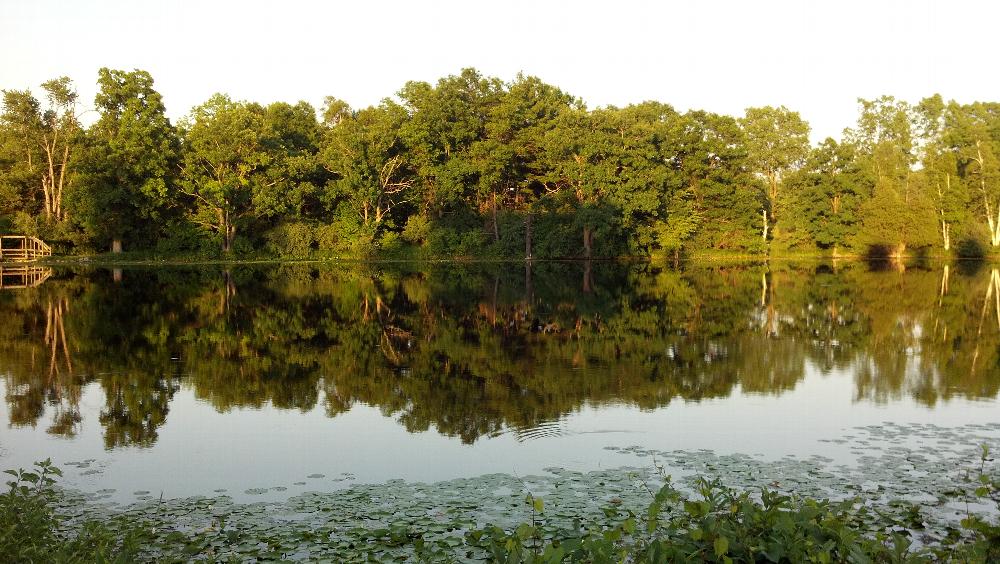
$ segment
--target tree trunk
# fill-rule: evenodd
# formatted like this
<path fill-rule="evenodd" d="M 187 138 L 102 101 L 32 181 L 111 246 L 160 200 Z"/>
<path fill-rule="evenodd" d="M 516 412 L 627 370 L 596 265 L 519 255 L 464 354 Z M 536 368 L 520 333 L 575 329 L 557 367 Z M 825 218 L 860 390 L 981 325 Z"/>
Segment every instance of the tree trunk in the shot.
<path fill-rule="evenodd" d="M 943 304 L 943 300 L 944 296 L 948 293 L 949 287 L 950 269 L 948 264 L 945 264 L 943 268 L 942 278 L 938 305 L 939 309 Z"/>
<path fill-rule="evenodd" d="M 901 259 L 904 257 L 906 249 L 906 244 L 901 242 L 897 244 L 897 245 L 891 256 L 896 259 Z"/>
<path fill-rule="evenodd" d="M 528 212 L 525 219 L 525 256 L 526 260 L 532 260 L 533 257 L 532 252 L 532 214 Z"/>
<path fill-rule="evenodd" d="M 236 228 L 231 221 L 228 212 L 220 209 L 218 212 L 221 230 L 223 237 L 223 245 L 222 249 L 224 253 L 228 253 L 231 251 L 233 242 L 235 237 Z"/>
<path fill-rule="evenodd" d="M 54 200 L 54 213 L 57 220 L 61 221 L 64 219 L 61 206 L 62 200 L 62 196 L 65 184 L 65 175 L 69 160 L 69 145 L 67 140 L 65 146 L 62 163 L 60 169 L 58 184 L 55 191 Z"/>
<path fill-rule="evenodd" d="M 235 236 L 236 229 L 234 225 L 227 223 L 224 228 L 223 252 L 227 253 L 231 252 Z"/>
<path fill-rule="evenodd" d="M 589 259 L 592 257 L 592 247 L 593 233 L 592 228 L 588 226 L 584 226 L 582 234 L 583 236 L 584 254 L 584 258 Z"/>
<path fill-rule="evenodd" d="M 46 183 L 46 179 L 43 172 L 42 190 L 44 197 L 44 210 L 46 219 L 51 219 L 51 196 Z"/>
<path fill-rule="evenodd" d="M 115 254 L 121 253 L 123 249 L 121 240 L 116 238 L 117 239 L 113 239 L 111 246 L 111 252 Z"/>
<path fill-rule="evenodd" d="M 987 193 L 985 179 L 985 164 L 980 145 L 980 141 L 976 140 L 977 156 L 971 159 L 979 165 L 980 175 L 980 190 L 982 195 L 987 217 L 987 221 L 990 232 L 991 246 L 995 247 L 1000 246 L 1000 203 L 998 201 L 996 221 L 994 218 L 990 203 L 990 198 Z"/>
<path fill-rule="evenodd" d="M 529 260 L 525 262 L 525 297 L 528 307 L 531 307 L 533 300 L 532 268 L 533 261 Z"/>
<path fill-rule="evenodd" d="M 583 282 L 582 293 L 588 294 L 592 292 L 592 287 L 593 283 L 592 278 L 592 260 L 586 260 L 584 264 Z"/>
<path fill-rule="evenodd" d="M 494 239 L 498 244 L 500 237 L 499 238 L 498 218 L 497 199 L 495 191 L 493 192 L 492 211 L 492 220 L 493 228 Z"/>

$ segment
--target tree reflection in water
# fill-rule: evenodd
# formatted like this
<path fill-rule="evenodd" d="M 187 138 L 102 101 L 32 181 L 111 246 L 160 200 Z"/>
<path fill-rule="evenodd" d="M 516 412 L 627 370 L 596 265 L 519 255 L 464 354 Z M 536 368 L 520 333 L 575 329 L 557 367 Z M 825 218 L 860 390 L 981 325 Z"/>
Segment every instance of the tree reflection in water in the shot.
<path fill-rule="evenodd" d="M 105 404 L 99 415 L 107 448 L 153 445 L 180 385 L 221 411 L 242 407 L 312 410 L 320 403 L 331 418 L 360 402 L 378 407 L 411 431 L 435 430 L 468 442 L 509 429 L 528 434 L 586 405 L 624 403 L 652 410 L 676 399 L 697 400 L 739 393 L 780 394 L 796 387 L 808 371 L 853 374 L 856 401 L 890 402 L 909 396 L 928 406 L 952 397 L 995 398 L 1000 382 L 1000 272 L 968 265 L 879 269 L 863 264 L 811 265 L 777 264 L 668 268 L 645 264 L 535 262 L 528 265 L 426 265 L 410 270 L 382 265 L 352 267 L 303 265 L 262 268 L 125 270 L 118 279 L 101 270 L 63 270 L 37 288 L 0 293 L 0 373 L 4 374 L 11 426 L 36 425 L 45 417 L 51 433 L 72 437 L 81 423 L 80 392 L 90 382 L 101 386 Z"/>

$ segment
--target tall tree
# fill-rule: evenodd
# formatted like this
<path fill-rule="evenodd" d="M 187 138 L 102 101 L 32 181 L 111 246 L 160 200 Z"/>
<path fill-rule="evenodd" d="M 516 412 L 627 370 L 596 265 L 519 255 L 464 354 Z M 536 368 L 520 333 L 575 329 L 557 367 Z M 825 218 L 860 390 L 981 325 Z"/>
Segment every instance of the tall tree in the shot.
<path fill-rule="evenodd" d="M 4 90 L 4 111 L 1 120 L 5 130 L 21 137 L 20 150 L 15 150 L 16 159 L 20 164 L 20 174 L 29 176 L 41 192 L 43 217 L 50 222 L 60 222 L 65 219 L 63 197 L 73 178 L 71 159 L 78 142 L 81 129 L 76 111 L 77 94 L 69 77 L 62 77 L 42 83 L 48 105 L 44 109 L 29 91 Z"/>
<path fill-rule="evenodd" d="M 385 100 L 382 105 L 346 114 L 328 131 L 319 157 L 324 167 L 334 176 L 328 185 L 328 198 L 344 213 L 349 214 L 367 237 L 374 241 L 391 221 L 393 211 L 399 206 L 408 202 L 412 183 L 400 134 L 401 125 L 407 118 L 407 111 L 400 105 Z"/>
<path fill-rule="evenodd" d="M 767 218 L 768 210 L 762 211 L 765 215 L 763 227 L 765 241 L 767 237 L 768 227 L 778 212 L 779 187 L 784 175 L 800 166 L 809 152 L 809 125 L 799 115 L 783 106 L 777 108 L 766 106 L 757 108 L 747 108 L 744 116 L 740 121 L 740 125 L 744 132 L 748 161 L 755 171 L 766 179 L 768 187 L 767 192 L 771 218 Z"/>
<path fill-rule="evenodd" d="M 478 211 L 490 213 L 497 208 L 498 195 L 480 189 L 490 186 L 480 183 L 480 171 L 470 150 L 474 143 L 486 138 L 486 127 L 491 110 L 499 102 L 504 90 L 503 83 L 498 79 L 483 76 L 474 68 L 465 68 L 459 74 L 440 79 L 435 86 L 422 82 L 408 82 L 398 94 L 410 118 L 401 124 L 400 135 L 414 167 L 416 194 L 419 198 L 417 205 L 421 213 L 435 219 L 458 212 L 471 205 Z M 495 239 L 499 238 L 498 226 L 492 225 L 491 230 Z"/>
<path fill-rule="evenodd" d="M 831 249 L 836 254 L 840 248 L 848 246 L 857 233 L 860 223 L 860 206 L 868 198 L 870 191 L 866 176 L 858 166 L 855 147 L 848 143 L 839 143 L 828 137 L 819 146 L 812 150 L 804 166 L 786 179 L 789 188 L 781 198 L 783 208 L 788 210 L 781 221 L 787 228 L 783 234 L 784 242 L 790 247 L 798 247 L 804 250 Z"/>
<path fill-rule="evenodd" d="M 153 87 L 153 80 L 149 73 L 141 70 L 125 71 L 101 68 L 98 77 L 99 91 L 94 102 L 101 116 L 87 132 L 88 144 L 81 165 L 85 172 L 74 200 L 77 219 L 94 238 L 104 243 L 110 240 L 112 251 L 121 252 L 123 240 L 147 233 L 162 224 L 164 210 L 169 203 L 170 194 L 169 187 L 177 168 L 179 153 L 179 140 L 175 129 L 166 116 L 161 96 Z"/>
<path fill-rule="evenodd" d="M 519 74 L 514 81 L 505 87 L 496 104 L 491 107 L 487 117 L 483 138 L 472 144 L 470 151 L 479 177 L 478 194 L 489 201 L 494 239 L 499 241 L 498 210 L 502 207 L 511 207 L 525 213 L 526 256 L 530 258 L 530 250 L 532 203 L 546 192 L 544 185 L 546 174 L 542 154 L 545 148 L 545 135 L 554 128 L 558 116 L 576 102 L 571 96 L 537 78 Z M 589 252 L 590 240 L 585 227 L 584 246 Z"/>
<path fill-rule="evenodd" d="M 912 167 L 917 161 L 918 142 L 914 130 L 919 118 L 912 105 L 889 96 L 884 96 L 874 100 L 858 99 L 861 109 L 856 128 L 845 131 L 847 139 L 857 148 L 859 166 L 867 172 L 871 198 L 862 208 L 863 219 L 859 242 L 871 248 L 884 245 L 890 248 L 890 255 L 901 258 L 907 247 L 925 247 L 931 245 L 936 238 L 937 215 L 934 210 L 933 198 L 919 182 L 915 182 Z"/>
<path fill-rule="evenodd" d="M 223 253 L 231 250 L 238 232 L 254 220 L 268 217 L 284 211 L 287 202 L 284 193 L 276 187 L 278 183 L 265 175 L 266 169 L 273 157 L 265 148 L 265 110 L 257 104 L 232 101 L 227 95 L 215 94 L 205 104 L 194 108 L 186 123 L 186 147 L 181 175 L 180 190 L 191 198 L 193 209 L 191 221 L 220 236 Z"/>
<path fill-rule="evenodd" d="M 947 143 L 947 117 L 948 109 L 939 94 L 923 99 L 916 107 L 918 132 L 922 143 L 921 159 L 922 163 L 921 180 L 930 189 L 938 216 L 940 240 L 944 251 L 949 252 L 952 248 L 952 243 L 958 236 L 963 235 L 962 230 L 970 220 L 968 210 L 970 202 L 966 183 L 959 175 L 959 161 L 957 153 Z"/>
<path fill-rule="evenodd" d="M 989 243 L 993 248 L 1000 247 L 1000 157 L 1000 104 L 975 103 L 966 105 L 950 102 L 945 112 L 945 129 L 942 135 L 946 150 L 956 158 L 957 173 L 961 177 L 969 191 L 974 213 L 985 221 Z"/>
<path fill-rule="evenodd" d="M 766 187 L 750 173 L 743 132 L 734 118 L 701 111 L 691 111 L 686 114 L 680 137 L 681 142 L 673 163 L 685 186 L 693 195 L 696 209 L 703 221 L 696 237 L 697 243 L 701 248 L 761 251 L 764 247 L 760 234 L 761 216 L 767 202 Z"/>
<path fill-rule="evenodd" d="M 272 158 L 266 174 L 276 189 L 285 194 L 289 206 L 288 211 L 292 218 L 304 214 L 319 214 L 318 192 L 330 176 L 324 171 L 318 158 L 322 134 L 315 108 L 303 100 L 293 105 L 276 101 L 265 108 L 263 145 Z"/>
<path fill-rule="evenodd" d="M 41 174 L 44 157 L 42 146 L 38 141 L 41 137 L 40 104 L 28 91 L 3 90 L 3 111 L 0 115 L 0 216 L 12 214 L 19 212 L 26 215 L 32 215 L 41 211 L 40 198 Z"/>

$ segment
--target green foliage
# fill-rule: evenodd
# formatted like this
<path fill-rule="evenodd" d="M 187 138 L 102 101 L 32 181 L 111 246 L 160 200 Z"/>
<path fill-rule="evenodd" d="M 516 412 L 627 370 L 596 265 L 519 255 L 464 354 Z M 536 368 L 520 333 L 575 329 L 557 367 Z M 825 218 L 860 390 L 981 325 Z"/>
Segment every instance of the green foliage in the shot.
<path fill-rule="evenodd" d="M 36 463 L 33 470 L 5 470 L 13 479 L 8 481 L 9 490 L 0 496 L 0 561 L 7 563 L 58 562 L 90 562 L 125 563 L 135 561 L 138 551 L 138 534 L 132 529 L 116 530 L 116 526 L 92 521 L 83 524 L 73 532 L 63 531 L 53 508 L 61 495 L 55 488 L 56 478 L 62 476 L 62 471 L 47 460 Z"/>
<path fill-rule="evenodd" d="M 535 513 L 543 513 L 544 504 L 529 495 L 528 503 L 533 505 L 531 524 L 522 524 L 509 531 L 493 526 L 467 533 L 467 542 L 488 549 L 494 562 L 608 562 L 612 561 L 669 562 L 836 562 L 851 561 L 880 562 L 930 562 L 946 556 L 965 561 L 989 561 L 996 557 L 997 526 L 974 516 L 964 523 L 974 535 L 970 541 L 945 546 L 916 548 L 906 536 L 892 530 L 899 527 L 890 520 L 876 522 L 876 532 L 869 530 L 864 523 L 869 522 L 870 512 L 854 500 L 835 503 L 801 498 L 763 489 L 758 496 L 725 488 L 716 482 L 700 479 L 697 488 L 699 497 L 689 498 L 674 488 L 669 481 L 655 494 L 647 510 L 640 514 L 610 506 L 604 511 L 608 520 L 583 526 L 578 522 L 574 531 L 555 531 L 546 526 L 544 516 L 536 520 Z M 988 487 L 982 486 L 978 493 L 986 496 Z"/>
<path fill-rule="evenodd" d="M 996 103 L 957 104 L 933 95 L 914 105 L 889 96 L 859 101 L 858 122 L 839 139 L 809 148 L 809 126 L 798 113 L 782 106 L 749 108 L 740 119 L 694 109 L 683 114 L 661 101 L 588 110 L 583 101 L 536 77 L 519 74 L 507 83 L 468 67 L 435 83 L 411 82 L 376 106 L 358 109 L 329 96 L 320 112 L 305 102 L 262 105 L 217 94 L 198 107 L 175 130 L 146 71 L 99 70 L 98 120 L 85 131 L 75 117 L 76 94 L 68 78 L 43 83 L 45 105 L 26 90 L 4 90 L 0 129 L 0 214 L 13 229 L 58 241 L 63 248 L 81 254 L 124 244 L 134 251 L 210 255 L 205 246 L 216 245 L 223 256 L 269 257 L 304 256 L 304 250 L 279 241 L 288 224 L 312 225 L 315 250 L 321 256 L 548 258 L 671 255 L 675 258 L 705 252 L 741 254 L 887 251 L 956 254 L 975 240 L 987 251 L 1000 250 L 1000 112 Z"/>
<path fill-rule="evenodd" d="M 967 514 L 966 518 L 962 520 L 962 525 L 973 532 L 978 541 L 962 548 L 961 556 L 974 561 L 991 562 L 1000 560 L 1000 521 L 987 519 L 980 515 Z M 969 476 L 969 480 L 975 482 L 974 496 L 977 500 L 991 502 L 997 511 L 1000 511 L 1000 479 L 987 473 L 985 464 L 992 461 L 988 445 L 982 444 L 981 449 L 980 465 L 977 474 Z"/>
<path fill-rule="evenodd" d="M 1000 556 L 1000 525 L 976 515 L 962 521 L 972 537 L 940 546 L 920 547 L 912 542 L 902 526 L 884 514 L 879 518 L 857 500 L 835 502 L 802 498 L 763 488 L 758 494 L 726 488 L 717 481 L 700 478 L 697 483 L 697 497 L 689 497 L 677 490 L 668 480 L 654 495 L 646 511 L 638 514 L 612 506 L 605 508 L 606 521 L 584 525 L 578 520 L 573 531 L 555 530 L 545 524 L 543 500 L 528 495 L 533 520 L 508 530 L 493 525 L 466 533 L 468 544 L 488 550 L 493 561 L 525 563 L 600 562 L 852 562 L 919 563 L 949 558 L 957 561 L 990 562 Z M 980 471 L 976 495 L 1000 502 L 999 483 Z M 874 517 L 874 530 L 868 527 Z"/>
<path fill-rule="evenodd" d="M 166 117 L 161 95 L 153 88 L 153 78 L 146 71 L 127 72 L 102 68 L 99 72 L 98 84 L 100 89 L 94 102 L 101 116 L 87 132 L 86 147 L 81 158 L 82 177 L 69 202 L 74 221 L 80 224 L 89 238 L 104 247 L 112 240 L 120 242 L 125 239 L 139 247 L 148 246 L 151 239 L 155 239 L 171 204 L 171 189 L 177 168 L 180 148 L 177 132 Z"/>
<path fill-rule="evenodd" d="M 307 223 L 299 222 L 292 223 L 281 223 L 264 234 L 266 242 L 265 248 L 272 255 L 293 258 L 307 258 L 312 253 L 316 238 L 313 226 Z"/>

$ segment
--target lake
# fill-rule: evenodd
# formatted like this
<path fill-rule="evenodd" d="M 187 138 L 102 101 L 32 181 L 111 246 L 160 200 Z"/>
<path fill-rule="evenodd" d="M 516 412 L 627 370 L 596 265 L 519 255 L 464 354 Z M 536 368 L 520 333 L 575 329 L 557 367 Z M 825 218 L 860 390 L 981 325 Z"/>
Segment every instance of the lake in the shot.
<path fill-rule="evenodd" d="M 769 264 L 664 266 L 602 262 L 521 263 L 301 264 L 102 269 L 79 266 L 4 272 L 0 300 L 0 422 L 0 468 L 18 468 L 49 457 L 66 471 L 66 484 L 114 502 L 225 493 L 237 500 L 279 500 L 304 491 L 327 491 L 396 479 L 429 482 L 494 473 L 529 475 L 554 467 L 585 471 L 651 463 L 642 449 L 744 454 L 764 460 L 821 455 L 839 463 L 857 463 L 853 429 L 868 425 L 979 426 L 997 436 L 1000 377 L 1000 273 L 985 264 L 896 266 L 878 263 L 773 262 Z"/>

